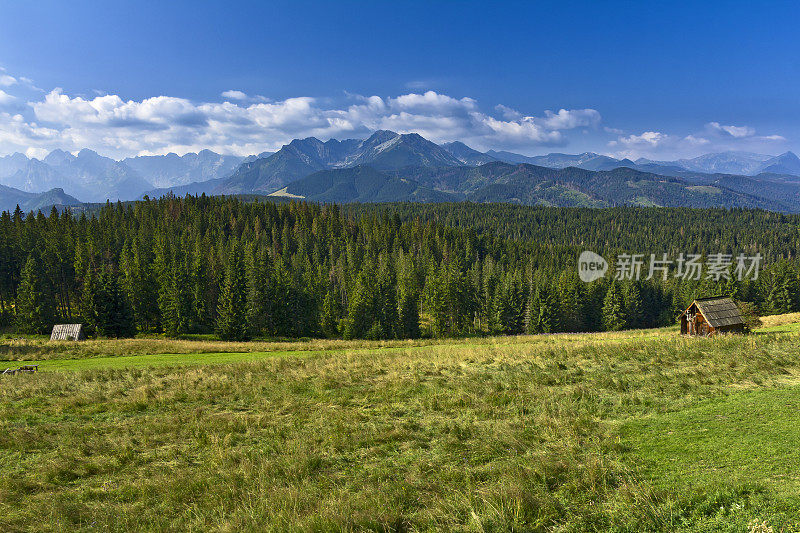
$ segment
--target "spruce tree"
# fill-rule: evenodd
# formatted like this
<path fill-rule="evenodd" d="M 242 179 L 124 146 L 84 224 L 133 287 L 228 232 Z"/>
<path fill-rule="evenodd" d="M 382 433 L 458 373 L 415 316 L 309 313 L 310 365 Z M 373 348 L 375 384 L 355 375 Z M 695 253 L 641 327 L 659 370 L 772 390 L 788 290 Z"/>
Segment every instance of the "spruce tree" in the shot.
<path fill-rule="evenodd" d="M 81 288 L 79 307 L 79 314 L 84 326 L 84 331 L 87 336 L 92 336 L 96 334 L 98 321 L 97 310 L 98 288 L 93 265 L 87 265 L 83 277 L 83 282 Z"/>
<path fill-rule="evenodd" d="M 444 336 L 448 334 L 449 330 L 449 321 L 447 291 L 445 285 L 445 280 L 440 269 L 439 270 L 433 262 L 429 267 L 426 277 L 424 289 L 424 298 L 426 314 L 431 318 L 430 323 L 431 333 L 435 336 Z"/>
<path fill-rule="evenodd" d="M 369 268 L 365 268 L 358 276 L 348 310 L 348 317 L 343 331 L 345 339 L 366 338 L 369 333 L 373 336 L 381 334 L 378 330 L 383 328 L 376 314 L 375 301 L 376 290 L 373 271 Z"/>
<path fill-rule="evenodd" d="M 192 299 L 192 287 L 190 283 L 183 254 L 177 253 L 173 256 L 172 266 L 168 273 L 167 290 L 165 296 L 163 322 L 165 332 L 172 337 L 189 332 L 192 328 L 192 317 L 197 314 L 193 312 Z"/>
<path fill-rule="evenodd" d="M 247 298 L 247 318 L 251 333 L 255 335 L 272 334 L 274 329 L 272 308 L 273 300 L 273 288 L 270 278 L 269 258 L 264 247 L 255 244 L 250 247 L 247 259 L 247 283 L 248 287 Z"/>
<path fill-rule="evenodd" d="M 96 306 L 97 330 L 102 336 L 121 338 L 134 336 L 136 332 L 136 327 L 132 308 L 125 292 L 120 285 L 117 273 L 110 267 L 104 265 L 99 280 L 99 289 L 95 300 Z"/>
<path fill-rule="evenodd" d="M 620 290 L 616 283 L 612 283 L 608 289 L 604 301 L 602 309 L 602 321 L 604 329 L 608 331 L 618 331 L 624 329 L 626 325 L 625 318 L 624 301 Z"/>
<path fill-rule="evenodd" d="M 40 261 L 30 254 L 21 272 L 16 307 L 16 322 L 18 331 L 31 334 L 46 333 L 54 325 L 56 314 L 56 304 L 52 289 L 44 278 L 44 274 L 42 270 Z"/>
<path fill-rule="evenodd" d="M 536 318 L 536 328 L 538 333 L 552 333 L 560 330 L 559 309 L 553 292 L 545 281 L 538 289 L 538 294 L 536 299 L 538 303 L 538 312 Z"/>
<path fill-rule="evenodd" d="M 323 304 L 322 311 L 321 325 L 323 333 L 328 337 L 331 338 L 338 336 L 338 324 L 339 316 L 338 309 L 333 292 L 329 290 L 326 294 Z"/>
<path fill-rule="evenodd" d="M 394 273 L 389 265 L 385 265 L 381 269 L 378 276 L 375 307 L 381 327 L 380 336 L 377 338 L 395 338 L 399 327 L 399 320 L 396 281 Z"/>
<path fill-rule="evenodd" d="M 246 296 L 247 290 L 243 257 L 238 243 L 233 243 L 228 258 L 225 277 L 219 300 L 217 324 L 217 334 L 224 340 L 246 341 L 251 337 L 247 321 Z"/>
<path fill-rule="evenodd" d="M 632 282 L 627 287 L 624 294 L 625 314 L 627 327 L 633 328 L 642 327 L 644 323 L 643 312 L 644 311 L 641 293 L 639 287 L 638 282 Z"/>

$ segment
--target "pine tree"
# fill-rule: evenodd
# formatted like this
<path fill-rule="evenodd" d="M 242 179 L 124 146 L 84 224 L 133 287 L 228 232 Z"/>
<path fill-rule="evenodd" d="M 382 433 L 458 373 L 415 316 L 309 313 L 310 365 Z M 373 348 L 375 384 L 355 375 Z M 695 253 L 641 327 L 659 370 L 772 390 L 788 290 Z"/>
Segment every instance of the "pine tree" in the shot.
<path fill-rule="evenodd" d="M 445 279 L 440 270 L 432 263 L 429 268 L 426 277 L 424 289 L 424 294 L 425 310 L 430 319 L 430 323 L 431 333 L 435 336 L 444 336 L 448 334 L 449 330 L 448 296 L 445 284 Z"/>
<path fill-rule="evenodd" d="M 191 286 L 187 272 L 185 260 L 183 254 L 174 254 L 171 268 L 168 273 L 167 290 L 165 296 L 163 316 L 162 318 L 165 331 L 169 336 L 176 336 L 192 331 L 192 316 L 196 314 L 193 310 Z"/>
<path fill-rule="evenodd" d="M 83 323 L 84 331 L 87 336 L 92 336 L 96 334 L 98 321 L 97 311 L 98 289 L 93 265 L 86 265 L 81 288 L 79 307 L 79 314 Z"/>
<path fill-rule="evenodd" d="M 345 339 L 366 338 L 369 334 L 373 336 L 382 334 L 382 327 L 375 312 L 374 297 L 376 290 L 372 269 L 366 267 L 358 276 L 348 310 L 348 316 L 343 333 Z"/>
<path fill-rule="evenodd" d="M 618 286 L 616 283 L 612 283 L 608 289 L 604 301 L 602 309 L 602 321 L 604 329 L 608 331 L 616 331 L 624 329 L 626 325 L 625 319 L 624 304 L 623 298 Z"/>
<path fill-rule="evenodd" d="M 191 257 L 191 270 L 190 277 L 192 288 L 189 297 L 192 303 L 191 308 L 192 317 L 191 321 L 196 331 L 207 331 L 214 325 L 214 299 L 208 259 L 203 251 L 202 244 L 197 238 Z"/>
<path fill-rule="evenodd" d="M 120 267 L 123 274 L 122 286 L 133 310 L 135 322 L 144 330 L 150 330 L 156 328 L 159 320 L 158 297 L 158 288 L 154 277 L 152 268 L 142 257 L 139 244 L 135 243 L 131 246 L 125 246 L 120 262 Z"/>
<path fill-rule="evenodd" d="M 40 262 L 32 254 L 28 258 L 20 274 L 20 283 L 18 291 L 16 308 L 17 314 L 16 318 L 17 330 L 23 333 L 46 333 L 54 325 L 56 314 L 56 304 L 52 289 L 44 278 Z"/>
<path fill-rule="evenodd" d="M 250 338 L 247 320 L 246 299 L 247 288 L 246 284 L 244 263 L 238 243 L 233 243 L 228 259 L 225 278 L 219 300 L 217 327 L 217 334 L 224 340 L 244 341 Z"/>
<path fill-rule="evenodd" d="M 641 293 L 639 287 L 638 282 L 632 282 L 627 287 L 624 294 L 625 315 L 626 319 L 626 326 L 632 328 L 642 327 L 644 322 L 643 315 L 643 306 Z"/>
<path fill-rule="evenodd" d="M 538 333 L 551 333 L 560 331 L 561 325 L 559 318 L 560 314 L 558 306 L 553 292 L 547 282 L 539 286 L 537 299 L 539 304 L 537 320 L 536 321 Z"/>
<path fill-rule="evenodd" d="M 265 250 L 255 245 L 250 247 L 247 260 L 247 283 L 248 287 L 247 298 L 247 319 L 250 330 L 253 335 L 257 336 L 272 332 L 272 301 L 271 294 L 272 288 L 269 277 L 269 261 Z"/>
<path fill-rule="evenodd" d="M 398 286 L 399 299 L 398 308 L 398 327 L 397 334 L 398 338 L 418 338 L 420 335 L 420 293 L 415 276 L 415 271 L 414 266 L 410 259 L 406 258 L 401 258 L 399 267 Z"/>
<path fill-rule="evenodd" d="M 339 335 L 339 314 L 335 299 L 333 292 L 329 290 L 326 294 L 323 304 L 322 312 L 321 325 L 323 333 L 329 338 L 333 338 Z"/>
<path fill-rule="evenodd" d="M 98 332 L 103 336 L 121 338 L 135 336 L 136 328 L 132 309 L 125 293 L 120 286 L 118 276 L 111 267 L 106 266 L 102 269 L 99 281 L 99 288 L 95 300 L 96 307 L 95 312 Z"/>
<path fill-rule="evenodd" d="M 374 304 L 378 317 L 378 321 L 381 325 L 379 338 L 395 338 L 399 327 L 399 320 L 396 281 L 394 273 L 389 265 L 384 265 L 379 272 L 377 285 L 376 300 Z"/>
<path fill-rule="evenodd" d="M 563 331 L 572 332 L 586 331 L 584 304 L 585 298 L 585 293 L 583 283 L 574 272 L 565 272 L 560 275 L 558 286 L 558 295 L 557 299 L 560 304 L 559 309 L 562 319 L 561 327 Z"/>

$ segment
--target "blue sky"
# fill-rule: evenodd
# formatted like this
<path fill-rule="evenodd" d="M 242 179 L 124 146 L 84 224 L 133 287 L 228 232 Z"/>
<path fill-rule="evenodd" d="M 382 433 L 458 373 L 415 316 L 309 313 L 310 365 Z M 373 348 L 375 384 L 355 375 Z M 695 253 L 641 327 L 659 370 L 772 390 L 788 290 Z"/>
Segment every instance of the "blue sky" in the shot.
<path fill-rule="evenodd" d="M 800 148 L 800 71 L 797 3 L 783 2 L 235 2 L 36 2 L 0 0 L 0 148 L 0 154 L 20 150 L 36 156 L 56 147 L 73 150 L 86 146 L 111 156 L 211 149 L 245 154 L 275 148 L 297 136 L 362 137 L 377 126 L 418 132 L 437 141 L 461 139 L 480 149 L 509 149 L 525 153 L 593 151 L 635 157 L 671 158 L 729 149 L 777 153 Z"/>

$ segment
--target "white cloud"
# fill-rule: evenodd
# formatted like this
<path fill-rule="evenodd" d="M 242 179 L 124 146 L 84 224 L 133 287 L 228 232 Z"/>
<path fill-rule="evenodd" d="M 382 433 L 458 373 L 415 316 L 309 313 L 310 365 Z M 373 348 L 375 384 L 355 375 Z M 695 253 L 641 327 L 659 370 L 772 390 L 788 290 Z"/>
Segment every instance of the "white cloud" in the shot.
<path fill-rule="evenodd" d="M 646 131 L 639 135 L 630 135 L 626 137 L 621 137 L 616 141 L 612 141 L 616 147 L 616 145 L 620 145 L 628 147 L 641 147 L 643 146 L 656 147 L 670 139 L 670 137 L 664 133 L 653 131 Z"/>
<path fill-rule="evenodd" d="M 549 110 L 545 111 L 546 118 L 542 122 L 547 128 L 555 130 L 571 129 L 581 127 L 597 126 L 600 122 L 601 118 L 600 113 L 593 109 L 572 110 L 560 109 L 556 114 Z"/>
<path fill-rule="evenodd" d="M 740 138 L 749 137 L 755 135 L 755 129 L 748 126 L 744 126 L 722 125 L 718 122 L 710 122 L 705 126 L 710 132 L 722 135 L 726 135 L 735 138 Z"/>
<path fill-rule="evenodd" d="M 495 105 L 495 110 L 499 112 L 505 119 L 510 120 L 516 120 L 521 119 L 523 115 L 518 111 L 502 104 Z"/>
<path fill-rule="evenodd" d="M 30 158 L 44 159 L 48 155 L 49 151 L 44 148 L 38 148 L 30 147 L 24 152 L 27 157 Z"/>
<path fill-rule="evenodd" d="M 692 135 L 688 135 L 683 139 L 690 144 L 697 146 L 701 146 L 706 145 L 711 143 L 708 139 Z"/>
<path fill-rule="evenodd" d="M 464 98 L 458 99 L 432 91 L 428 91 L 423 94 L 412 93 L 400 96 L 394 99 L 389 99 L 390 104 L 396 109 L 406 111 L 426 113 L 436 113 L 466 111 L 471 111 L 477 109 L 477 105 L 476 101 L 470 98 Z"/>
<path fill-rule="evenodd" d="M 0 86 L 3 86 L 8 87 L 16 84 L 17 83 L 17 79 L 11 76 L 6 74 L 2 74 L 1 76 L 0 74 Z"/>
<path fill-rule="evenodd" d="M 2 90 L 0 90 L 0 105 L 12 102 L 13 101 L 17 99 L 13 96 L 7 93 Z"/>
<path fill-rule="evenodd" d="M 646 131 L 638 135 L 621 135 L 608 143 L 616 157 L 662 159 L 671 159 L 696 156 L 704 153 L 728 151 L 734 150 L 767 153 L 774 153 L 776 143 L 785 142 L 785 138 L 779 135 L 757 136 L 754 128 L 743 126 L 725 126 L 714 121 L 704 125 L 703 133 L 695 133 L 684 135 L 667 134 L 659 131 Z"/>
<path fill-rule="evenodd" d="M 694 135 L 678 136 L 656 131 L 646 131 L 638 135 L 619 136 L 617 140 L 609 142 L 610 147 L 617 149 L 615 153 L 616 157 L 624 157 L 635 159 L 640 157 L 655 158 L 671 158 L 676 156 L 701 147 L 705 147 L 711 143 L 708 139 Z"/>
<path fill-rule="evenodd" d="M 237 100 L 247 100 L 248 98 L 247 94 L 241 91 L 237 90 L 228 90 L 221 93 L 222 98 Z"/>
<path fill-rule="evenodd" d="M 564 131 L 599 124 L 601 115 L 593 109 L 546 111 L 543 116 L 527 116 L 503 106 L 496 107 L 497 115 L 483 112 L 474 98 L 451 96 L 433 91 L 411 92 L 392 97 L 348 95 L 349 105 L 335 105 L 335 100 L 301 96 L 273 102 L 262 96 L 251 97 L 240 90 L 222 92 L 220 102 L 196 102 L 183 98 L 163 95 L 139 100 L 127 100 L 116 94 L 98 94 L 92 97 L 65 94 L 61 88 L 55 88 L 44 94 L 28 92 L 28 97 L 17 96 L 12 112 L 0 116 L 0 153 L 18 151 L 37 153 L 58 148 L 70 151 L 88 148 L 113 157 L 123 157 L 136 154 L 183 153 L 207 148 L 218 152 L 245 155 L 276 149 L 293 138 L 315 136 L 323 139 L 332 138 L 364 137 L 378 129 L 388 129 L 402 133 L 416 132 L 435 142 L 462 140 L 478 149 L 499 148 L 531 149 L 540 146 L 564 145 L 567 141 Z M 15 97 L 0 91 L 0 103 Z"/>
<path fill-rule="evenodd" d="M 9 76 L 17 82 L 10 89 L 0 90 L 0 153 L 18 151 L 40 154 L 55 148 L 73 151 L 86 147 L 115 158 L 139 154 L 184 153 L 207 148 L 218 152 L 246 155 L 277 149 L 291 139 L 315 136 L 322 139 L 364 137 L 378 129 L 388 129 L 402 133 L 416 132 L 435 142 L 460 140 L 477 149 L 510 149 L 528 153 L 538 148 L 567 145 L 572 131 L 586 132 L 602 126 L 600 113 L 593 109 L 562 109 L 529 116 L 500 103 L 487 113 L 474 98 L 449 95 L 430 90 L 385 97 L 348 94 L 342 99 L 301 96 L 274 101 L 262 96 L 250 96 L 234 88 L 220 94 L 220 101 L 196 102 L 185 98 L 163 95 L 137 100 L 125 99 L 117 94 L 70 95 L 58 88 L 40 94 L 30 80 L 1 71 L 0 76 Z M 680 134 L 653 129 L 630 135 L 609 126 L 602 129 L 614 137 L 608 148 L 618 157 L 676 158 L 697 155 L 704 152 L 734 150 L 775 153 L 787 139 L 777 134 L 758 135 L 754 127 L 728 124 L 709 122 L 697 131 Z"/>

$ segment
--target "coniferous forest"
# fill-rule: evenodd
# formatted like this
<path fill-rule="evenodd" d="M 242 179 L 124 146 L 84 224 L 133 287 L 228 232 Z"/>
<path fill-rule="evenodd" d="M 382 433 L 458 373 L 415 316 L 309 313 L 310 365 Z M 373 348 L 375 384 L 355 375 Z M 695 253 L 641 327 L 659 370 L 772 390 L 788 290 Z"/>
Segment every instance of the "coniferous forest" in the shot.
<path fill-rule="evenodd" d="M 90 334 L 113 337 L 163 333 L 169 336 L 216 333 L 222 339 L 243 340 L 260 337 L 329 337 L 378 339 L 613 330 L 670 325 L 693 298 L 726 293 L 763 314 L 800 310 L 800 280 L 795 255 L 800 243 L 800 217 L 755 210 L 708 210 L 645 208 L 581 209 L 468 204 L 321 205 L 305 203 L 281 203 L 203 196 L 108 204 L 92 212 L 76 214 L 54 210 L 49 214 L 3 213 L 0 217 L 0 315 L 4 329 L 22 333 L 47 333 L 56 322 L 82 322 Z M 757 280 L 661 278 L 617 281 L 610 275 L 587 284 L 578 279 L 577 255 L 586 248 L 612 259 L 617 253 L 761 253 L 765 260 Z"/>

